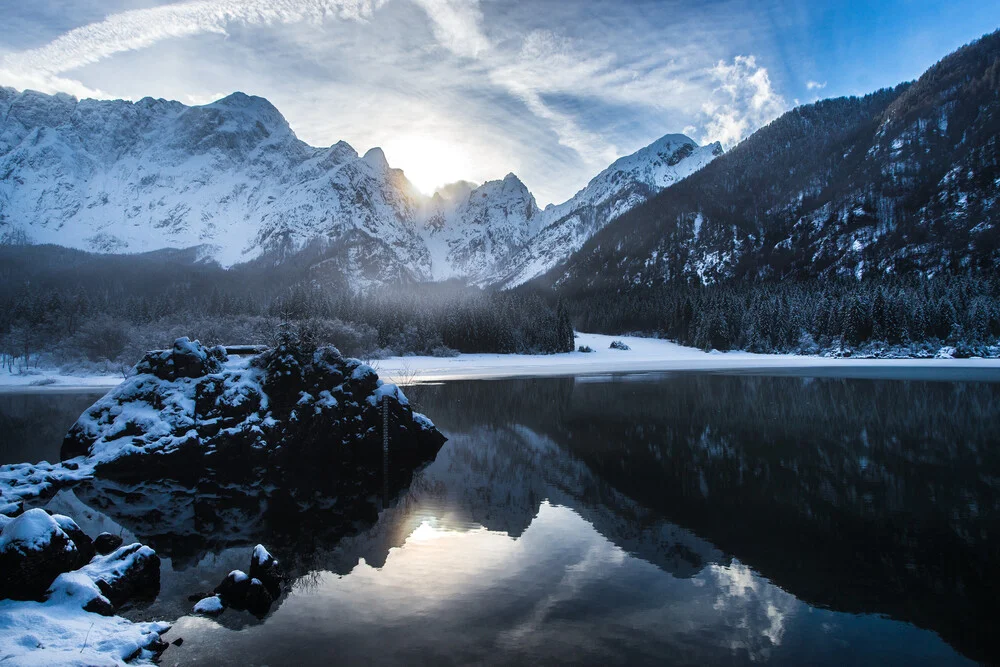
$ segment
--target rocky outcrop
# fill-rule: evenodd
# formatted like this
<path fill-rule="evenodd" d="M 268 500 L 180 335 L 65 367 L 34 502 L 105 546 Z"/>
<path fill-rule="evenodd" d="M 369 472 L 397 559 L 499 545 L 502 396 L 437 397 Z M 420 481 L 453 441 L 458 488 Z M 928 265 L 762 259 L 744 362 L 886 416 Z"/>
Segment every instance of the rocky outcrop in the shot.
<path fill-rule="evenodd" d="M 282 345 L 250 358 L 229 358 L 222 347 L 208 348 L 182 337 L 170 350 L 148 353 L 135 367 L 135 373 L 81 416 L 63 441 L 62 459 L 84 456 L 88 465 L 95 465 L 96 476 L 123 479 L 168 478 L 191 481 L 204 478 L 240 480 L 283 477 L 294 471 L 299 486 L 306 479 L 336 480 L 351 489 L 376 489 L 383 464 L 382 437 L 383 409 L 388 410 L 389 436 L 393 444 L 393 467 L 411 470 L 433 457 L 445 439 L 427 418 L 413 413 L 404 394 L 394 385 L 383 384 L 373 369 L 357 360 L 343 358 L 335 348 L 305 349 L 289 337 Z"/>

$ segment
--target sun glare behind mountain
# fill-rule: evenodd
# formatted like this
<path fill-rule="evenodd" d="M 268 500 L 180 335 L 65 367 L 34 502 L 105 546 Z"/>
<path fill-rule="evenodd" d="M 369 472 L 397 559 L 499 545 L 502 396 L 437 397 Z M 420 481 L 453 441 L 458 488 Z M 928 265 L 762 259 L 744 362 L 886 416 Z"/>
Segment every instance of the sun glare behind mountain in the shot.
<path fill-rule="evenodd" d="M 481 172 L 483 165 L 474 163 L 468 148 L 446 137 L 439 137 L 428 135 L 406 135 L 385 143 L 384 150 L 388 161 L 391 166 L 402 169 L 409 180 L 416 188 L 427 195 L 432 195 L 439 187 L 461 180 L 467 180 L 470 174 Z"/>

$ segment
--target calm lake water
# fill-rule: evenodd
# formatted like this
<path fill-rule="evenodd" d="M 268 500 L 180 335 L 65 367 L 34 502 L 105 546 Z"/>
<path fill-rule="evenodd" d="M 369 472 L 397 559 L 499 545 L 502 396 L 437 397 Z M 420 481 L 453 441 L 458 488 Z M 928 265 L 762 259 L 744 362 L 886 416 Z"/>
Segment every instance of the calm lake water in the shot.
<path fill-rule="evenodd" d="M 453 382 L 406 391 L 450 439 L 402 495 L 332 529 L 319 498 L 308 506 L 284 501 L 280 490 L 205 491 L 157 481 L 126 488 L 99 481 L 61 492 L 47 504 L 76 518 L 87 531 L 113 530 L 152 545 L 164 559 L 161 596 L 124 613 L 131 618 L 180 618 L 166 638 L 185 640 L 162 654 L 163 665 L 490 664 L 624 664 L 941 665 L 996 661 L 1000 574 L 1000 384 L 982 381 L 883 380 L 699 374 L 654 374 L 622 377 Z M 57 459 L 62 433 L 97 396 L 90 394 L 0 395 L 1 461 Z M 260 540 L 281 558 L 293 581 L 263 622 L 231 609 L 215 620 L 189 616 L 189 595 L 211 589 L 229 570 L 248 566 L 250 548 Z"/>

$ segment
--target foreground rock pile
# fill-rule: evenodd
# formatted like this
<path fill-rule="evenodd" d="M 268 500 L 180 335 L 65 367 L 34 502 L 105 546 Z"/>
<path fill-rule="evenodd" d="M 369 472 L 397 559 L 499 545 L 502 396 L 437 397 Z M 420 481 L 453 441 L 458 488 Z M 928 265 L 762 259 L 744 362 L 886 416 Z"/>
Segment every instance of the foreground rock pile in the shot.
<path fill-rule="evenodd" d="M 294 539 L 338 538 L 376 520 L 379 502 L 408 485 L 416 469 L 434 459 L 445 439 L 428 419 L 414 412 L 397 386 L 383 383 L 372 368 L 331 348 L 309 349 L 290 338 L 273 349 L 229 356 L 223 347 L 208 348 L 182 337 L 168 350 L 147 353 L 130 377 L 85 412 L 64 439 L 61 464 L 16 464 L 0 467 L 0 627 L 4 632 L 2 661 L 86 665 L 153 660 L 167 645 L 160 639 L 168 623 L 133 623 L 114 614 L 134 602 L 156 599 L 160 586 L 160 558 L 152 547 L 104 533 L 91 540 L 70 517 L 27 506 L 63 486 L 74 485 L 74 496 L 110 515 L 150 544 L 159 539 L 179 553 L 164 552 L 175 564 L 212 547 L 254 543 L 256 535 L 287 533 L 283 554 L 297 555 Z M 213 616 L 231 607 L 263 618 L 282 594 L 283 573 L 276 559 L 260 544 L 253 551 L 248 571 L 233 570 L 211 594 L 198 594 L 194 612 Z"/>
<path fill-rule="evenodd" d="M 14 516 L 0 513 L 0 625 L 11 646 L 2 659 L 14 658 L 15 665 L 25 651 L 43 649 L 46 660 L 67 664 L 105 664 L 108 658 L 121 661 L 154 656 L 166 648 L 160 637 L 170 626 L 164 623 L 133 623 L 113 615 L 124 605 L 140 600 L 156 598 L 160 585 L 160 559 L 152 549 L 140 544 L 121 545 L 122 539 L 109 535 L 100 535 L 96 545 L 71 518 L 36 508 Z M 88 654 L 86 646 L 92 633 L 95 643 Z"/>
<path fill-rule="evenodd" d="M 346 359 L 333 347 L 306 350 L 290 341 L 251 358 L 229 358 L 222 347 L 208 348 L 184 338 L 177 340 L 171 350 L 148 353 L 136 367 L 136 373 L 84 413 L 66 437 L 62 449 L 63 460 L 80 457 L 95 468 L 97 477 L 187 479 L 209 467 L 216 478 L 241 479 L 271 476 L 294 470 L 297 476 L 322 474 L 355 485 L 382 471 L 382 408 L 388 409 L 394 467 L 409 470 L 432 457 L 445 440 L 429 420 L 413 411 L 397 386 L 383 383 L 372 368 L 355 359 Z"/>
<path fill-rule="evenodd" d="M 263 545 L 257 545 L 253 550 L 248 574 L 240 570 L 232 570 L 215 589 L 213 595 L 201 597 L 193 609 L 195 613 L 211 616 L 219 615 L 228 607 L 240 610 L 245 610 L 260 618 L 267 614 L 275 600 L 280 596 L 283 576 L 279 563 L 267 550 Z"/>

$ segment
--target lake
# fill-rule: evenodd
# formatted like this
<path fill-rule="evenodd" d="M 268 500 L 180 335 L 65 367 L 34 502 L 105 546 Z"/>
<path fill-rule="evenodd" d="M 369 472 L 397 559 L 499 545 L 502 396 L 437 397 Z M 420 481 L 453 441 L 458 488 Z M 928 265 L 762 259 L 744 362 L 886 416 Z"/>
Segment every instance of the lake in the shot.
<path fill-rule="evenodd" d="M 333 521 L 323 513 L 323 498 L 308 506 L 282 501 L 281 489 L 234 497 L 223 490 L 188 489 L 163 479 L 127 488 L 100 480 L 63 491 L 45 503 L 74 517 L 87 532 L 111 530 L 151 545 L 164 558 L 160 597 L 122 613 L 132 619 L 178 619 L 166 640 L 185 639 L 162 654 L 163 665 L 488 664 L 613 664 L 946 665 L 996 661 L 997 595 L 1000 591 L 1000 384 L 975 377 L 937 381 L 899 371 L 890 379 L 676 373 L 596 377 L 451 382 L 407 388 L 409 397 L 449 438 L 434 461 L 395 497 L 373 499 L 373 512 Z M 62 434 L 99 393 L 0 394 L 0 462 L 57 459 Z M 263 621 L 231 609 L 215 620 L 190 616 L 190 595 L 211 589 L 229 570 L 246 567 L 251 546 L 260 541 L 281 559 L 293 582 Z"/>

